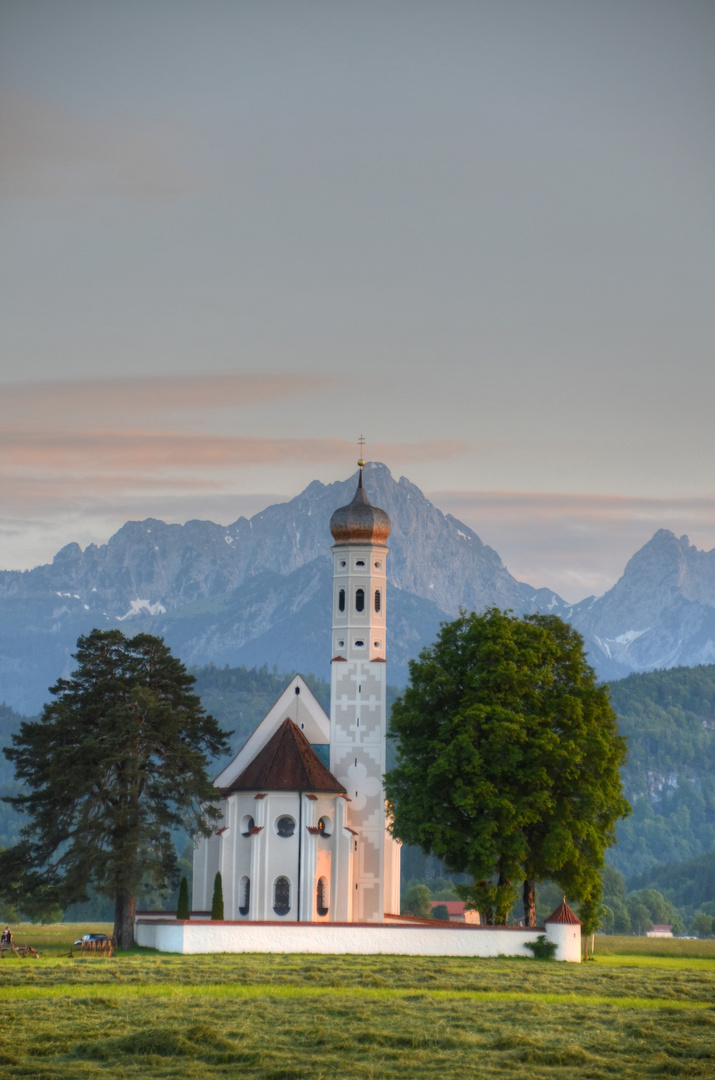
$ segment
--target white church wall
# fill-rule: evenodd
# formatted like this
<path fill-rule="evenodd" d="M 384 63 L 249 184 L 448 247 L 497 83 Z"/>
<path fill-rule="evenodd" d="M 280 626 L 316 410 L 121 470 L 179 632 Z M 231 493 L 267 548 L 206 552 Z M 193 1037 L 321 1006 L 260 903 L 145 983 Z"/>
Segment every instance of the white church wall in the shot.
<path fill-rule="evenodd" d="M 345 921 L 351 916 L 349 900 L 352 833 L 345 829 L 345 799 L 335 795 L 314 795 L 286 792 L 240 793 L 232 794 L 225 802 L 225 824 L 218 833 L 199 844 L 195 852 L 193 906 L 197 910 L 210 909 L 216 870 L 221 870 L 226 919 L 275 921 L 292 920 Z M 283 917 L 274 910 L 276 880 L 281 877 L 289 879 L 290 907 Z M 324 898 L 328 911 L 323 917 L 317 914 L 317 885 L 320 878 L 325 878 Z M 294 822 L 293 835 L 279 835 L 278 820 L 288 817 Z M 243 914 L 240 909 L 245 904 L 246 878 L 250 884 L 248 912 Z M 317 832 L 322 818 L 326 831 Z"/>
<path fill-rule="evenodd" d="M 580 963 L 580 926 L 549 924 L 543 929 L 506 928 L 447 925 L 443 928 L 371 924 L 287 923 L 278 925 L 252 922 L 236 923 L 202 921 L 178 922 L 174 919 L 152 920 L 138 918 L 134 924 L 137 944 L 164 952 L 189 954 L 212 953 L 269 953 L 449 956 L 474 957 L 533 956 L 525 945 L 544 933 L 557 944 L 556 960 Z"/>

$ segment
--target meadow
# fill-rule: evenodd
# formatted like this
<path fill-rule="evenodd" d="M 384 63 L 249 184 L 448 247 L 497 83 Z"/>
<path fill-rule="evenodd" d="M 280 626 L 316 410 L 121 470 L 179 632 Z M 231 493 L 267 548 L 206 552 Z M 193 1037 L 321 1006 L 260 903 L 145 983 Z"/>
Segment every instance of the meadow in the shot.
<path fill-rule="evenodd" d="M 0 963 L 0 1070 L 4 1077 L 183 1078 L 244 1077 L 248 1080 L 434 1078 L 449 1080 L 465 1077 L 546 1080 L 565 1078 L 715 1077 L 715 942 L 597 938 L 595 962 L 568 965 L 516 959 L 474 960 L 443 958 L 274 956 L 235 955 L 183 957 L 138 950 L 109 959 L 68 956 L 69 945 L 86 927 L 59 925 L 16 929 L 15 940 L 35 945 L 42 953 L 40 960 L 5 958 Z"/>

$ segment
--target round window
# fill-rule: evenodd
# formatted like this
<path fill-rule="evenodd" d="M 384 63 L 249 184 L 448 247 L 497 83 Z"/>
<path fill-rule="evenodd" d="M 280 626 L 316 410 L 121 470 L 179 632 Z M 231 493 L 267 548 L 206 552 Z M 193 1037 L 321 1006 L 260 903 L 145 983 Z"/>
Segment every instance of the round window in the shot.
<path fill-rule="evenodd" d="M 294 819 L 291 816 L 285 815 L 278 818 L 275 826 L 277 835 L 281 837 L 290 837 L 294 835 L 296 823 Z"/>

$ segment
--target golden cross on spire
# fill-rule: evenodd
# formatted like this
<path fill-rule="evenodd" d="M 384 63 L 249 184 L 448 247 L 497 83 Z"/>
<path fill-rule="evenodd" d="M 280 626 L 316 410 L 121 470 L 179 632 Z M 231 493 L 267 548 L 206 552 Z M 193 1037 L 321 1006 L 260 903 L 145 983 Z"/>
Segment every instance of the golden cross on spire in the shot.
<path fill-rule="evenodd" d="M 358 464 L 361 470 L 364 467 L 365 463 L 363 456 L 363 452 L 365 443 L 365 439 L 363 435 L 358 436 L 359 456 Z"/>

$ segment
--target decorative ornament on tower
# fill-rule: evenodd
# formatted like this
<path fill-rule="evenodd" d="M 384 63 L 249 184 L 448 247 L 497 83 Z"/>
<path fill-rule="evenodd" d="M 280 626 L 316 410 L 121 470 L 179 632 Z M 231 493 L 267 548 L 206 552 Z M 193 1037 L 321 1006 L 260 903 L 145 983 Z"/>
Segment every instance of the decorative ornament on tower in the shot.
<path fill-rule="evenodd" d="M 363 436 L 359 437 L 358 486 L 352 502 L 336 510 L 330 520 L 334 561 L 332 639 L 330 770 L 348 790 L 348 826 L 355 831 L 351 884 L 352 922 L 382 922 L 385 914 L 399 912 L 399 846 L 386 831 L 385 800 L 382 778 L 385 771 L 386 709 L 386 564 L 391 523 L 386 512 L 370 503 L 364 488 Z"/>

